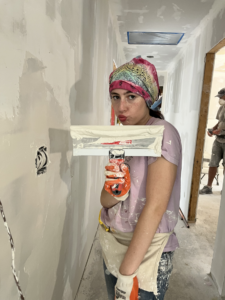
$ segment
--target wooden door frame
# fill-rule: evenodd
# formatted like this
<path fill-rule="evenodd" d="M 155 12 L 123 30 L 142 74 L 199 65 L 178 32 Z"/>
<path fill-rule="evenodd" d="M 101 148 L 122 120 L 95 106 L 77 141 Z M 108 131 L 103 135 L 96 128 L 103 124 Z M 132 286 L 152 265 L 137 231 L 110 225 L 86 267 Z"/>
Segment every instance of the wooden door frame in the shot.
<path fill-rule="evenodd" d="M 206 54 L 205 66 L 203 83 L 201 100 L 198 129 L 196 144 L 194 163 L 193 169 L 191 189 L 190 198 L 188 218 L 188 222 L 196 222 L 197 206 L 199 194 L 200 179 L 202 166 L 203 154 L 205 139 L 205 132 L 207 124 L 211 89 L 213 77 L 215 57 L 216 53 L 225 46 L 225 39 L 224 39 L 219 43 Z"/>

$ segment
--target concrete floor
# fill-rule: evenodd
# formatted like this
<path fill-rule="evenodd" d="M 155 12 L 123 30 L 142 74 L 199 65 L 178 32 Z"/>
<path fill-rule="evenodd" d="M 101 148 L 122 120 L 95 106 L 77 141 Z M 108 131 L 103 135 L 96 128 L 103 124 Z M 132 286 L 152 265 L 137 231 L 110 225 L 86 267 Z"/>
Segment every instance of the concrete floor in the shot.
<path fill-rule="evenodd" d="M 179 220 L 175 230 L 177 234 L 180 244 L 180 248 L 176 250 L 174 258 L 174 268 L 170 280 L 170 285 L 164 300 L 220 300 L 225 299 L 220 297 L 215 286 L 208 275 L 210 271 L 213 253 L 214 240 L 216 235 L 218 216 L 220 204 L 222 181 L 219 186 L 213 185 L 214 195 L 203 195 L 199 197 L 197 221 L 195 224 L 191 224 L 189 229 L 186 228 L 183 222 Z M 107 295 L 103 272 L 101 250 L 97 233 L 84 274 L 76 299 L 77 300 L 107 300 Z M 203 184 L 206 183 L 207 178 L 204 178 Z"/>

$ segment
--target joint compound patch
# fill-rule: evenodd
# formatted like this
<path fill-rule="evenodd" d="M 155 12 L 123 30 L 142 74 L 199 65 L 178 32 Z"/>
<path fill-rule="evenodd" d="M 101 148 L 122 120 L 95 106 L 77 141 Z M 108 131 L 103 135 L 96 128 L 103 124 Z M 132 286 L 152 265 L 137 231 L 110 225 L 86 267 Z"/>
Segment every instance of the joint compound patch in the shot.
<path fill-rule="evenodd" d="M 168 211 L 166 211 L 166 215 L 167 217 L 169 222 L 176 221 L 177 221 L 178 217 L 173 211 L 166 210 Z"/>
<path fill-rule="evenodd" d="M 24 298 L 22 291 L 20 287 L 19 280 L 16 273 L 15 264 L 15 253 L 14 242 L 12 237 L 11 232 L 8 226 L 5 215 L 3 208 L 3 206 L 1 200 L 0 201 L 0 211 L 3 219 L 4 225 L 6 228 L 9 238 L 11 248 L 12 256 L 12 262 L 11 266 L 14 279 L 16 284 L 20 299 L 23 300 L 25 300 L 25 296 Z"/>

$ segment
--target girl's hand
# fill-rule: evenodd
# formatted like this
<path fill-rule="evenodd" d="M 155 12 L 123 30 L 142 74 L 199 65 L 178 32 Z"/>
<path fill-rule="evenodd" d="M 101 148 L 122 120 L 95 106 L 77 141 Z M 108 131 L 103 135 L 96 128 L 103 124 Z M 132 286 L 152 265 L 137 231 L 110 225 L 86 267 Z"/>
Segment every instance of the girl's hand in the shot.
<path fill-rule="evenodd" d="M 212 137 L 213 136 L 212 131 L 207 131 L 208 136 Z"/>
<path fill-rule="evenodd" d="M 106 176 L 104 188 L 108 193 L 117 199 L 117 200 L 122 201 L 126 200 L 129 194 L 131 183 L 129 169 L 128 165 L 127 165 L 123 163 L 119 165 L 113 163 L 109 163 L 105 168 L 106 169 L 105 174 Z M 117 188 L 121 187 L 121 193 L 115 197 L 115 195 L 112 190 L 112 189 Z"/>
<path fill-rule="evenodd" d="M 138 300 L 138 281 L 136 275 L 137 274 L 129 275 L 131 276 L 127 276 L 121 275 L 119 272 L 117 282 L 115 288 L 115 299 L 118 300 Z"/>

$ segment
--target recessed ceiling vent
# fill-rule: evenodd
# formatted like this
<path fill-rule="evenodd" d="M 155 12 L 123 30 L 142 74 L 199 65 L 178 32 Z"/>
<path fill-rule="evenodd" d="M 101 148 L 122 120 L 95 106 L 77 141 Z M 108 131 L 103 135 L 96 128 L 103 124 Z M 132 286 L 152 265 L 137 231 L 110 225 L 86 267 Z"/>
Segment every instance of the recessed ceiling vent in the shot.
<path fill-rule="evenodd" d="M 184 33 L 172 33 L 154 32 L 129 32 L 127 33 L 128 37 L 128 44 L 150 45 L 176 45 L 180 42 L 184 35 Z"/>

